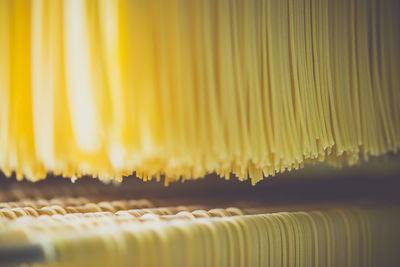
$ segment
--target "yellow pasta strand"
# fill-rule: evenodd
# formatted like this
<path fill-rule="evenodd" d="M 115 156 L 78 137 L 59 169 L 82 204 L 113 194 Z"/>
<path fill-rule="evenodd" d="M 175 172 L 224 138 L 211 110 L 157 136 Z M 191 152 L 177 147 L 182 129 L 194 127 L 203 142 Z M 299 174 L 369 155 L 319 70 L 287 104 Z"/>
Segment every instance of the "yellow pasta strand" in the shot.
<path fill-rule="evenodd" d="M 396 12 L 399 7 L 398 1 L 270 0 L 168 0 L 133 1 L 123 0 L 1 0 L 0 8 L 0 169 L 9 177 L 15 172 L 19 179 L 40 180 L 50 173 L 76 179 L 86 174 L 106 181 L 134 174 L 144 180 L 165 176 L 165 182 L 199 178 L 213 172 L 227 179 L 232 174 L 242 180 L 250 178 L 254 184 L 267 176 L 302 167 L 306 162 L 325 161 L 336 165 L 357 163 L 361 159 L 398 151 L 400 144 L 400 130 L 399 33 L 400 19 Z"/>
<path fill-rule="evenodd" d="M 44 258 L 36 266 L 214 266 L 397 266 L 400 260 L 397 253 L 399 248 L 398 239 L 400 233 L 396 224 L 400 215 L 397 207 L 373 207 L 333 205 L 323 209 L 314 209 L 297 207 L 297 211 L 271 212 L 264 208 L 242 209 L 232 207 L 211 209 L 203 206 L 154 207 L 151 202 L 144 200 L 119 201 L 92 203 L 85 199 L 73 203 L 71 198 L 60 198 L 51 200 L 35 201 L 29 203 L 19 202 L 3 202 L 0 211 L 0 245 L 17 246 L 37 245 L 42 249 Z"/>

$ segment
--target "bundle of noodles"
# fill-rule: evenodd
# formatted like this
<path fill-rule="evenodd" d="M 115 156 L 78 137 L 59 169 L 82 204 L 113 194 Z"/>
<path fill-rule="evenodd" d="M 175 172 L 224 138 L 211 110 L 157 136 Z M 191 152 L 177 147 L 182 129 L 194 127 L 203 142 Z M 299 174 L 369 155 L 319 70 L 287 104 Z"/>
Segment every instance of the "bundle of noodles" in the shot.
<path fill-rule="evenodd" d="M 201 207 L 189 206 L 154 208 L 150 201 L 122 201 L 91 203 L 83 200 L 71 202 L 71 198 L 47 200 L 0 203 L 0 247 L 7 246 L 14 249 L 23 248 L 25 261 L 30 247 L 38 251 L 35 259 L 38 266 L 114 266 L 297 266 L 398 266 L 399 260 L 398 254 L 400 233 L 397 223 L 400 218 L 399 208 L 391 207 L 367 207 L 337 205 L 313 210 L 304 207 L 298 211 L 272 213 L 264 209 L 247 209 L 230 208 L 208 209 Z M 24 262 L 22 258 L 12 259 L 8 256 L 8 260 Z"/>
<path fill-rule="evenodd" d="M 240 179 L 251 178 L 254 184 L 265 176 L 303 166 L 305 162 L 326 161 L 336 164 L 357 162 L 361 159 L 399 150 L 400 144 L 400 36 L 399 2 L 387 0 L 281 0 L 172 0 L 168 1 L 92 0 L 1 0 L 0 8 L 0 169 L 9 177 L 14 171 L 19 179 L 25 176 L 31 180 L 43 179 L 48 172 L 74 178 L 89 175 L 105 180 L 121 178 L 134 172 L 145 180 L 165 175 L 166 182 L 181 179 L 194 179 L 214 172 L 227 179 L 231 172 Z"/>

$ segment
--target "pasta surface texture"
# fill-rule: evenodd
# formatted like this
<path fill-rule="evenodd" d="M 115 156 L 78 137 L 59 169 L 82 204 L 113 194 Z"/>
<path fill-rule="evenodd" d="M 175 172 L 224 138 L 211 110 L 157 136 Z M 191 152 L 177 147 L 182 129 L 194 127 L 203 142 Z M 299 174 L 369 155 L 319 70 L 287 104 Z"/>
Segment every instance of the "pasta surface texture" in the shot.
<path fill-rule="evenodd" d="M 301 167 L 307 162 L 326 161 L 334 164 L 353 163 L 390 152 L 397 152 L 400 146 L 400 36 L 399 1 L 381 0 L 167 0 L 101 0 L 0 0 L 0 169 L 9 177 L 14 171 L 18 177 L 35 181 L 45 178 L 48 172 L 75 179 L 87 174 L 105 180 L 118 180 L 133 173 L 144 180 L 165 176 L 166 182 L 182 179 L 195 179 L 214 172 L 227 179 L 232 174 L 242 180 L 250 178 L 255 183 L 267 176 Z"/>
<path fill-rule="evenodd" d="M 331 207 L 320 209 L 311 209 L 304 207 L 306 211 L 270 212 L 262 208 L 245 209 L 233 208 L 209 208 L 201 206 L 156 207 L 149 200 L 129 200 L 92 202 L 84 198 L 54 198 L 56 199 L 25 200 L 0 203 L 0 245 L 19 246 L 40 245 L 44 254 L 44 262 L 33 265 L 39 267 L 96 266 L 102 267 L 137 266 L 285 266 L 396 266 L 400 261 L 398 255 L 400 231 L 397 225 L 400 215 L 398 207 L 366 207 L 354 205 L 328 205 Z"/>

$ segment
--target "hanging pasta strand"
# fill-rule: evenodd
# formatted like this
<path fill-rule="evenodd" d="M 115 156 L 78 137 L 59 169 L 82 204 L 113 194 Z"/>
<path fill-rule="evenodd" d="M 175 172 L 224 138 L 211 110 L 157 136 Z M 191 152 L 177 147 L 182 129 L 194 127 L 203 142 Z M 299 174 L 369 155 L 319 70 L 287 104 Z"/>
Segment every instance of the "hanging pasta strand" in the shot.
<path fill-rule="evenodd" d="M 329 208 L 311 209 L 307 206 L 297 207 L 295 211 L 270 212 L 270 208 L 209 208 L 205 206 L 180 206 L 158 207 L 148 200 L 128 200 L 92 202 L 88 199 L 64 198 L 59 197 L 54 199 L 24 200 L 1 203 L 0 216 L 0 245 L 5 246 L 15 245 L 24 246 L 35 245 L 41 247 L 44 259 L 35 266 L 149 266 L 336 266 L 397 266 L 400 259 L 398 255 L 400 231 L 397 225 L 400 216 L 398 207 L 344 205 L 328 204 Z"/>
<path fill-rule="evenodd" d="M 301 167 L 307 162 L 326 161 L 334 165 L 353 164 L 370 157 L 397 152 L 400 146 L 400 130 L 399 33 L 398 2 L 389 0 L 375 1 L 353 0 L 349 1 L 317 0 L 249 1 L 176 0 L 170 1 L 84 0 L 58 1 L 2 0 L 0 5 L 0 168 L 8 177 L 15 173 L 19 179 L 40 180 L 50 173 L 76 179 L 86 174 L 106 181 L 133 174 L 145 180 L 165 175 L 165 182 L 199 178 L 213 172 L 227 179 L 233 174 L 241 180 L 250 178 L 254 184 L 267 176 Z"/>

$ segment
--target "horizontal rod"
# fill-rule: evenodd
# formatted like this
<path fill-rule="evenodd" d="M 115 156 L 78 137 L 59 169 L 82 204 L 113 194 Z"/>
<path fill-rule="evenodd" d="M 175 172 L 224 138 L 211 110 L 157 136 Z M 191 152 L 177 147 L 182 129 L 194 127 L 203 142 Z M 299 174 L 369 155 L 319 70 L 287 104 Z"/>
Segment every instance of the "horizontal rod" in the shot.
<path fill-rule="evenodd" d="M 40 244 L 26 244 L 20 245 L 0 246 L 0 266 L 5 266 L 25 264 L 42 263 L 46 261 L 45 254 L 43 248 Z"/>

